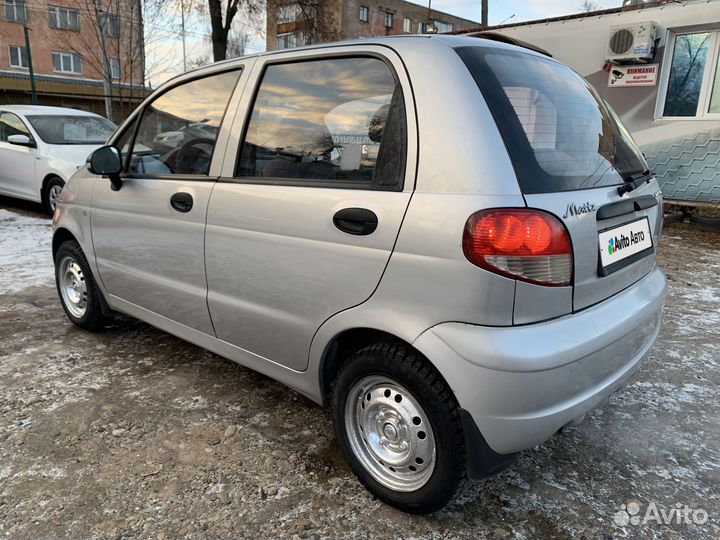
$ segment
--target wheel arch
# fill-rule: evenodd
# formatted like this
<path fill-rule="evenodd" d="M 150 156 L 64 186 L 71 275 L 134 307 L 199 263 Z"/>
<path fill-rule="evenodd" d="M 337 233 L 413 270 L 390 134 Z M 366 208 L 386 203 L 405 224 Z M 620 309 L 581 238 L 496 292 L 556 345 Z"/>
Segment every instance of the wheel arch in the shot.
<path fill-rule="evenodd" d="M 96 264 L 93 258 L 84 245 L 79 236 L 77 236 L 69 229 L 65 227 L 57 227 L 53 233 L 52 246 L 52 251 L 53 261 L 55 262 L 56 255 L 61 245 L 68 241 L 74 241 L 79 245 L 81 250 L 87 261 L 99 291 L 100 308 L 103 315 L 111 318 L 114 314 L 107 300 L 107 293 L 102 282 L 99 278 Z"/>
<path fill-rule="evenodd" d="M 318 372 L 320 392 L 323 405 L 329 405 L 333 383 L 344 360 L 354 352 L 370 344 L 380 342 L 389 342 L 400 343 L 412 349 L 412 345 L 403 339 L 389 332 L 369 327 L 357 327 L 346 329 L 336 334 L 333 338 L 329 340 L 323 351 Z"/>
<path fill-rule="evenodd" d="M 370 327 L 354 327 L 345 329 L 335 334 L 328 342 L 321 357 L 318 372 L 320 397 L 323 405 L 327 406 L 330 402 L 334 381 L 344 360 L 353 352 L 365 346 L 375 342 L 388 341 L 401 344 L 415 351 L 427 361 L 445 381 L 453 395 L 457 398 L 455 391 L 446 375 L 447 367 L 433 361 L 432 357 L 438 358 L 437 351 L 431 347 L 426 346 L 422 340 L 416 340 L 412 343 L 389 332 Z M 503 455 L 495 453 L 489 446 L 470 413 L 458 402 L 466 447 L 466 464 L 468 476 L 473 479 L 481 479 L 506 467 L 515 459 L 516 454 Z"/>
<path fill-rule="evenodd" d="M 76 237 L 69 229 L 63 227 L 57 228 L 54 232 L 52 242 L 52 249 L 53 261 L 61 244 L 67 241 L 74 241 L 80 244 L 79 240 Z"/>
<path fill-rule="evenodd" d="M 62 176 L 62 175 L 56 172 L 47 172 L 43 178 L 40 189 L 41 193 L 41 197 L 44 197 L 44 193 L 46 188 L 49 181 L 55 178 L 59 179 L 65 183 L 68 183 Z"/>

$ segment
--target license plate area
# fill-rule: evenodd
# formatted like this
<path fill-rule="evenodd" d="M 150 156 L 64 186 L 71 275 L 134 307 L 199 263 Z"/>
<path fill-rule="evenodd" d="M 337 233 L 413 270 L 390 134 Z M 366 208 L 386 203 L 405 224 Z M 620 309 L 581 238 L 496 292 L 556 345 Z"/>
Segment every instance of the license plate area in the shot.
<path fill-rule="evenodd" d="M 654 246 L 648 217 L 643 218 L 631 221 L 599 231 L 598 235 L 599 251 L 598 271 L 601 276 L 606 276 L 615 272 L 654 252 Z"/>

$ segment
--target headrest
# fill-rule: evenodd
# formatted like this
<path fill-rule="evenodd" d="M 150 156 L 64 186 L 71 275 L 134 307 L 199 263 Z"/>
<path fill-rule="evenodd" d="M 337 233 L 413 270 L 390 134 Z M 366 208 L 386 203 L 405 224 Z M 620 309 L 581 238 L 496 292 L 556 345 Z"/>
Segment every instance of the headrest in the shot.
<path fill-rule="evenodd" d="M 370 122 L 369 127 L 368 134 L 371 141 L 380 144 L 390 108 L 390 104 L 386 104 L 377 109 Z"/>

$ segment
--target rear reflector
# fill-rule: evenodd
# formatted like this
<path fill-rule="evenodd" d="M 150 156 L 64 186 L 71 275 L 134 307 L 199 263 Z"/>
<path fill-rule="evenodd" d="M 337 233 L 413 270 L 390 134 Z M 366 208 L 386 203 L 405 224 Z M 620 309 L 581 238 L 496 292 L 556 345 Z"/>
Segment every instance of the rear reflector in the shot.
<path fill-rule="evenodd" d="M 467 221 L 463 237 L 463 250 L 468 260 L 474 264 L 489 271 L 509 277 L 541 285 L 552 286 L 566 286 L 571 284 L 573 267 L 572 260 L 572 248 L 568 233 L 563 225 L 555 216 L 539 210 L 529 209 L 493 209 L 480 211 L 472 215 Z"/>

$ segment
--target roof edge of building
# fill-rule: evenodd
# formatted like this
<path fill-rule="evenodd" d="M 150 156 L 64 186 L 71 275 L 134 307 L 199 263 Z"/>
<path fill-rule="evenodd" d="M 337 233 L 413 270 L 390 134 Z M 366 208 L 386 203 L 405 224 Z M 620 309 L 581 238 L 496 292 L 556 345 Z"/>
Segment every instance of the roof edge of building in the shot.
<path fill-rule="evenodd" d="M 72 78 L 42 74 L 35 74 L 34 77 L 37 81 L 51 82 L 55 83 L 93 87 L 102 87 L 104 83 L 101 79 Z M 26 80 L 30 80 L 29 72 L 0 69 L 0 79 L 4 78 L 8 78 Z M 116 89 L 134 89 L 132 90 L 142 89 L 150 91 L 150 88 L 140 83 L 135 84 L 119 82 L 113 82 L 112 87 Z"/>
<path fill-rule="evenodd" d="M 445 11 L 439 10 L 431 7 L 431 12 L 443 15 L 464 21 L 468 23 L 477 24 L 479 25 L 479 22 L 474 20 L 458 16 Z M 421 4 L 416 3 L 408 0 L 400 0 L 400 4 L 409 4 L 413 6 L 421 8 L 426 8 Z"/>

